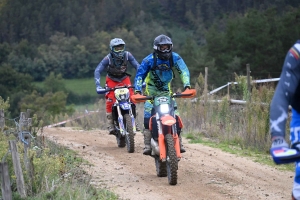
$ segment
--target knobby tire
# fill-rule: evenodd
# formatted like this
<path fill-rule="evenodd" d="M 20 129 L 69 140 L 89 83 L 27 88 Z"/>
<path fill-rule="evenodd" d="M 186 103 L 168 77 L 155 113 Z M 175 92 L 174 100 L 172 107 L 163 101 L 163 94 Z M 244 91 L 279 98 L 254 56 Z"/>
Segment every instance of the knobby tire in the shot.
<path fill-rule="evenodd" d="M 166 134 L 165 137 L 166 146 L 167 150 L 167 161 L 166 166 L 167 164 L 167 169 L 168 181 L 170 185 L 176 185 L 177 183 L 177 175 L 178 165 L 178 161 L 174 145 L 174 140 L 172 135 L 170 134 Z"/>
<path fill-rule="evenodd" d="M 128 153 L 132 153 L 136 150 L 135 149 L 134 132 L 133 131 L 132 120 L 129 114 L 125 114 L 123 117 L 125 124 L 124 123 L 125 127 L 125 130 L 129 133 L 125 135 L 127 148 Z"/>

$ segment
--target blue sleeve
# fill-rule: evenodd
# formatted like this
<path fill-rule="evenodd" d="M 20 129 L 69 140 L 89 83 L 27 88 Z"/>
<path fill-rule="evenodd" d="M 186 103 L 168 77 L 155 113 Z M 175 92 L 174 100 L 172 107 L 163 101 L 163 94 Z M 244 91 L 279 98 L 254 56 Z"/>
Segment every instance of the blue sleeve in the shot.
<path fill-rule="evenodd" d="M 145 58 L 143 60 L 140 66 L 139 66 L 136 74 L 134 84 L 135 82 L 135 91 L 142 91 L 142 84 L 151 68 L 153 60 L 152 55 L 152 53 Z"/>
<path fill-rule="evenodd" d="M 286 123 L 288 115 L 288 109 L 289 105 L 293 102 L 297 88 L 300 82 L 300 61 L 299 57 L 300 53 L 300 39 L 290 49 L 286 55 L 279 81 L 274 94 L 270 107 L 270 125 L 271 137 L 278 136 L 285 136 Z"/>
<path fill-rule="evenodd" d="M 94 72 L 94 78 L 96 87 L 101 86 L 100 83 L 100 74 L 106 69 L 109 64 L 109 60 L 108 56 L 105 56 L 101 62 L 99 63 Z"/>
<path fill-rule="evenodd" d="M 178 72 L 180 76 L 181 80 L 183 84 L 183 87 L 190 86 L 191 86 L 190 83 L 190 75 L 189 70 L 187 66 L 184 61 L 177 53 L 173 52 L 173 57 L 174 65 Z"/>
<path fill-rule="evenodd" d="M 128 60 L 133 67 L 137 70 L 138 69 L 140 65 L 134 57 L 129 51 L 128 53 Z"/>

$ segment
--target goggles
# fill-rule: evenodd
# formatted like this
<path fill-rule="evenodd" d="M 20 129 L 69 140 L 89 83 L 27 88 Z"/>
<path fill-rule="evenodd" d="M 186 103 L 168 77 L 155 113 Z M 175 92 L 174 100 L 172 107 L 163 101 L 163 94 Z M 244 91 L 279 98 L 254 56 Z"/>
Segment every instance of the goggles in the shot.
<path fill-rule="evenodd" d="M 125 50 L 125 46 L 123 45 L 118 45 L 116 46 L 115 46 L 112 48 L 114 52 L 118 52 L 116 53 L 120 52 L 123 52 Z"/>
<path fill-rule="evenodd" d="M 172 47 L 172 45 L 170 44 L 160 44 L 162 45 L 158 45 L 157 50 L 159 50 L 159 51 L 164 53 L 169 52 L 171 51 Z"/>

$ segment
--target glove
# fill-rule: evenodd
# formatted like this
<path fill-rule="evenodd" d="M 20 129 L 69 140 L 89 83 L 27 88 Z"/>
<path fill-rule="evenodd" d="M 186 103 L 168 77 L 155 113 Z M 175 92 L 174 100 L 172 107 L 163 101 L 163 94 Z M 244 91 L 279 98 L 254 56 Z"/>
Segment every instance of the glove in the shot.
<path fill-rule="evenodd" d="M 274 136 L 272 139 L 272 144 L 270 149 L 270 153 L 272 157 L 275 164 L 286 164 L 294 162 L 298 162 L 300 159 L 300 152 L 296 149 L 297 150 L 293 149 L 296 147 L 289 148 L 289 146 L 285 140 L 284 137 L 280 136 Z M 295 144 L 296 146 L 298 145 L 296 144 Z"/>
<path fill-rule="evenodd" d="M 107 91 L 103 88 L 99 86 L 96 88 L 96 92 L 99 94 L 105 94 Z"/>
<path fill-rule="evenodd" d="M 272 142 L 271 149 L 276 148 L 284 147 L 289 148 L 289 146 L 287 142 L 285 141 L 284 137 L 280 136 L 276 136 L 272 138 Z"/>

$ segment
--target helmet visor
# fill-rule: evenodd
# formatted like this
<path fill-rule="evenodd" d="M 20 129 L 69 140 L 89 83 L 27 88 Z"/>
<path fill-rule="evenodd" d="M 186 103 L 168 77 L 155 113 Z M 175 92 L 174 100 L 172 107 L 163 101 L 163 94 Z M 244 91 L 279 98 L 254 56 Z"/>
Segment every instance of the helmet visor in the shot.
<path fill-rule="evenodd" d="M 164 53 L 169 52 L 171 51 L 172 47 L 172 45 L 170 44 L 162 44 L 158 45 L 157 51 L 158 49 L 159 51 Z"/>
<path fill-rule="evenodd" d="M 118 45 L 113 47 L 113 51 L 118 53 L 119 52 L 123 52 L 125 49 L 125 45 L 121 44 L 122 45 Z"/>

